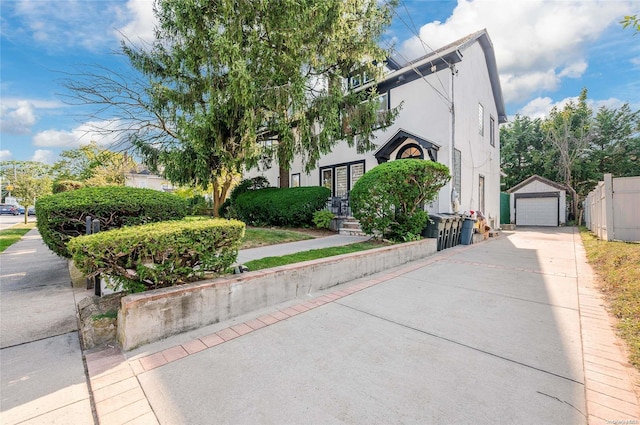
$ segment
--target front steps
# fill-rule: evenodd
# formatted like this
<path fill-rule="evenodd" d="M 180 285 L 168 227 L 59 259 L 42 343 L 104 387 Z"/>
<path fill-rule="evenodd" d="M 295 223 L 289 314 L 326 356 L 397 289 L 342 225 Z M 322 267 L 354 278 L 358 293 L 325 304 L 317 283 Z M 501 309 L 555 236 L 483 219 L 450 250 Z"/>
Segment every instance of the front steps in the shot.
<path fill-rule="evenodd" d="M 352 217 L 349 217 L 342 222 L 339 229 L 339 234 L 343 235 L 356 236 L 367 236 L 361 229 L 359 221 Z"/>

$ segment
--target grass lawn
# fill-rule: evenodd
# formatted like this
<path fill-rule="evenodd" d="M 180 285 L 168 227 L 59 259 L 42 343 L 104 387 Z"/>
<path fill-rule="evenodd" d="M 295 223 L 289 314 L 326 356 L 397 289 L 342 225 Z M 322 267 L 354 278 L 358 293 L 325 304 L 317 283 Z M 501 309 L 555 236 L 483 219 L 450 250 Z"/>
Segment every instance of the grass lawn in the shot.
<path fill-rule="evenodd" d="M 22 223 L 16 224 L 8 229 L 0 230 L 0 252 L 2 252 L 17 241 L 30 230 L 36 226 L 36 222 L 30 222 L 26 224 Z"/>
<path fill-rule="evenodd" d="M 640 244 L 634 243 L 600 241 L 586 229 L 582 227 L 581 234 L 586 251 L 588 260 L 600 278 L 599 286 L 606 296 L 610 306 L 610 311 L 618 320 L 618 329 L 621 336 L 627 343 L 630 353 L 630 362 L 640 370 Z"/>
<path fill-rule="evenodd" d="M 333 256 L 361 251 L 377 248 L 388 245 L 387 243 L 376 241 L 367 241 L 348 245 L 313 250 L 277 257 L 268 257 L 251 261 L 244 264 L 252 271 L 306 261 Z"/>
<path fill-rule="evenodd" d="M 246 249 L 269 245 L 298 241 L 302 240 L 313 239 L 314 237 L 310 235 L 296 231 L 276 228 L 259 228 L 247 227 L 245 233 L 240 249 Z"/>

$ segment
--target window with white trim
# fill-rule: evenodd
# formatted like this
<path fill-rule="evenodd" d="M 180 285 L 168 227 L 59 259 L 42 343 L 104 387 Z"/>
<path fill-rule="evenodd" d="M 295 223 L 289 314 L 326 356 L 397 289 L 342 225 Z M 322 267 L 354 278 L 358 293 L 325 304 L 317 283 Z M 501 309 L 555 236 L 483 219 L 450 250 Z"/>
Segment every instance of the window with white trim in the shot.
<path fill-rule="evenodd" d="M 489 124 L 490 124 L 489 128 L 490 134 L 490 144 L 491 146 L 495 146 L 495 120 L 492 115 L 491 117 L 490 115 L 490 120 Z"/>
<path fill-rule="evenodd" d="M 480 135 L 484 135 L 484 108 L 483 106 L 480 102 L 478 105 L 478 117 L 479 133 Z"/>

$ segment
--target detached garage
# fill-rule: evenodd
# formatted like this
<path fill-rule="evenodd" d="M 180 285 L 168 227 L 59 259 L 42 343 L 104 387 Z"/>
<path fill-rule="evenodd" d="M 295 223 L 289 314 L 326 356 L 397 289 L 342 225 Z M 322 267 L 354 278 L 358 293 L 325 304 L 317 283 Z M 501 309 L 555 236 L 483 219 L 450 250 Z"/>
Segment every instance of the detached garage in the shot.
<path fill-rule="evenodd" d="M 565 224 L 566 200 L 566 190 L 563 185 L 552 181 L 535 174 L 507 191 L 510 195 L 510 215 L 511 223 L 515 223 L 518 226 L 559 226 Z"/>

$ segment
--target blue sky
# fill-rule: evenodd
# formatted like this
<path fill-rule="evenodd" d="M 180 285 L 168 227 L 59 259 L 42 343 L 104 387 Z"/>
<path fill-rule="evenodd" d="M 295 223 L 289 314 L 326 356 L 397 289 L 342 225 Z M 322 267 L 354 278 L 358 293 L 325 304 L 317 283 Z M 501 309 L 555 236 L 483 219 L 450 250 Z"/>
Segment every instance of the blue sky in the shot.
<path fill-rule="evenodd" d="M 622 29 L 619 22 L 624 15 L 640 13 L 640 0 L 586 0 L 578 1 L 556 0 L 401 0 L 384 44 L 392 42 L 401 58 L 412 59 L 426 54 L 418 35 L 430 48 L 435 49 L 482 28 L 487 29 L 494 45 L 508 115 L 522 114 L 537 117 L 577 96 L 582 87 L 587 87 L 593 108 L 603 105 L 617 107 L 628 101 L 634 109 L 640 109 L 640 36 L 629 29 Z M 62 150 L 76 148 L 93 140 L 107 147 L 109 138 L 92 133 L 81 108 L 65 104 L 61 95 L 65 91 L 59 81 L 83 64 L 95 64 L 122 69 L 127 66 L 115 53 L 124 34 L 133 41 L 150 40 L 153 33 L 152 0 L 3 0 L 0 6 L 1 42 L 0 61 L 0 160 L 35 160 L 53 164 Z"/>

